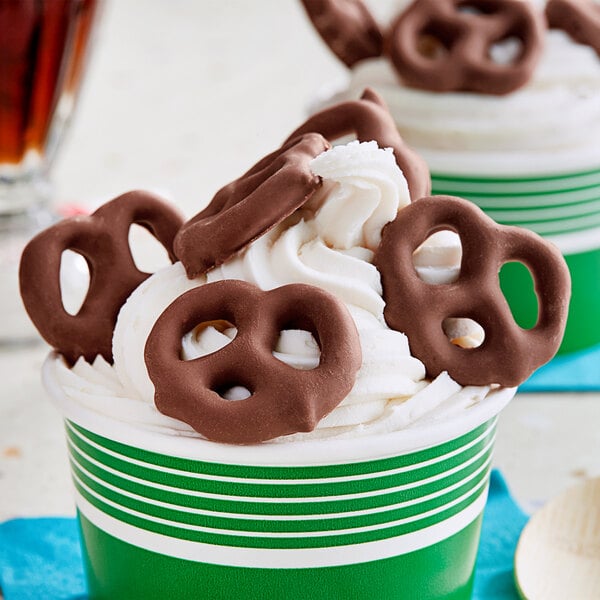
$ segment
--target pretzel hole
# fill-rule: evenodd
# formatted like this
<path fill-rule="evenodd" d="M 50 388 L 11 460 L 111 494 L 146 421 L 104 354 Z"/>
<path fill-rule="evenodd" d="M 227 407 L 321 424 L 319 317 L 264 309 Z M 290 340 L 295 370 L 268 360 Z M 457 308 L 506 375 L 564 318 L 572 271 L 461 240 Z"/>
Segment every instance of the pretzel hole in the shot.
<path fill-rule="evenodd" d="M 458 234 L 448 230 L 443 230 L 428 237 L 413 253 L 413 264 L 418 277 L 426 283 L 433 285 L 447 284 L 456 281 L 460 275 L 460 268 L 462 257 L 462 248 Z"/>
<path fill-rule="evenodd" d="M 224 399 L 230 401 L 239 401 L 244 400 L 250 397 L 252 393 L 249 389 L 241 385 L 226 385 L 228 386 L 219 387 L 213 390 L 215 392 Z"/>
<path fill-rule="evenodd" d="M 152 273 L 171 264 L 167 251 L 157 239 L 144 227 L 134 223 L 129 227 L 128 240 L 131 253 L 136 266 L 141 272 Z"/>
<path fill-rule="evenodd" d="M 321 352 L 318 344 L 314 337 L 309 331 L 298 329 L 285 329 L 280 332 L 272 355 L 278 360 L 298 370 L 311 370 L 319 366 Z"/>
<path fill-rule="evenodd" d="M 538 300 L 535 290 L 533 277 L 529 269 L 523 264 L 519 262 L 508 262 L 502 266 L 499 274 L 500 286 L 503 293 L 509 305 L 513 317 L 516 323 L 523 329 L 532 329 L 537 324 L 539 308 Z"/>
<path fill-rule="evenodd" d="M 508 66 L 513 65 L 518 62 L 522 55 L 524 50 L 524 45 L 522 40 L 515 36 L 510 36 L 493 44 L 489 47 L 488 54 L 491 61 L 499 65 L 503 65 Z"/>
<path fill-rule="evenodd" d="M 484 6 L 477 3 L 469 3 L 468 1 L 460 5 L 456 9 L 458 13 L 477 16 L 493 14 L 495 11 L 493 8 Z"/>
<path fill-rule="evenodd" d="M 90 272 L 88 264 L 85 258 L 77 252 L 70 250 L 64 250 L 61 256 L 60 267 L 60 287 L 62 304 L 65 311 L 70 315 L 74 316 L 78 314 L 82 307 L 88 292 L 90 281 Z"/>
<path fill-rule="evenodd" d="M 449 317 L 443 320 L 442 327 L 444 332 L 450 343 L 465 349 L 475 349 L 482 345 L 485 339 L 485 332 L 482 326 L 478 323 L 470 318 L 458 317 Z"/>
<path fill-rule="evenodd" d="M 237 329 L 230 321 L 219 319 L 204 322 L 196 326 L 182 338 L 182 359 L 190 360 L 217 352 L 232 342 L 237 334 Z M 225 385 L 218 385 L 212 389 L 224 399 L 232 401 L 243 400 L 251 396 L 252 392 L 243 385 L 233 385 L 229 382 Z"/>
<path fill-rule="evenodd" d="M 237 330 L 233 324 L 226 320 L 219 319 L 204 322 L 196 326 L 182 338 L 182 347 L 181 356 L 183 360 L 192 360 L 199 357 L 211 354 L 220 350 L 232 342 L 235 338 L 237 334 Z"/>
<path fill-rule="evenodd" d="M 417 42 L 416 49 L 423 58 L 430 60 L 439 60 L 447 56 L 461 36 L 461 32 L 459 28 L 445 21 L 433 19 L 420 30 L 417 36 Z"/>
<path fill-rule="evenodd" d="M 422 57 L 433 61 L 442 59 L 449 54 L 449 46 L 445 45 L 437 36 L 426 32 L 422 32 L 417 39 L 416 47 L 417 51 Z"/>

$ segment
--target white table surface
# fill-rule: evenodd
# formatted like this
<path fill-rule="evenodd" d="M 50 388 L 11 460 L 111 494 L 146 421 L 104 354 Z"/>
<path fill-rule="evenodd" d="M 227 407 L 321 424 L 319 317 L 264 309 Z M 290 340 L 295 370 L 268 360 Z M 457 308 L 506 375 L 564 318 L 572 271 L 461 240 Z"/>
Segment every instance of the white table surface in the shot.
<path fill-rule="evenodd" d="M 188 216 L 200 209 L 220 186 L 234 178 L 274 147 L 303 120 L 305 108 L 315 89 L 343 75 L 343 70 L 312 32 L 295 0 L 168 0 L 114 0 L 107 7 L 87 81 L 72 128 L 57 159 L 54 172 L 58 200 L 92 205 L 135 187 L 151 188 L 169 195 Z M 0 352 L 0 521 L 19 515 L 71 514 L 73 508 L 61 419 L 41 387 L 39 370 L 47 349 L 42 346 Z M 495 461 L 505 474 L 518 500 L 531 509 L 572 483 L 600 473 L 600 394 L 519 395 L 501 416 Z"/>

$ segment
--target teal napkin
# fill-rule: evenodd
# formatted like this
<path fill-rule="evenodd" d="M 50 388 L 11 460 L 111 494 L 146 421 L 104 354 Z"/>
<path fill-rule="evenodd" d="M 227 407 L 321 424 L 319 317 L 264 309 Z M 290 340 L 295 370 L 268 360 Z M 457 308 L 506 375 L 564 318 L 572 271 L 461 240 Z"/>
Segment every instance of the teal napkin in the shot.
<path fill-rule="evenodd" d="M 519 388 L 519 392 L 557 392 L 580 391 L 586 392 L 595 391 L 600 391 L 600 345 L 584 351 L 563 356 L 558 356 L 549 363 L 538 370 L 523 384 Z"/>
<path fill-rule="evenodd" d="M 6 600 L 66 600 L 85 599 L 85 587 L 77 521 L 73 518 L 23 518 L 8 521 L 0 525 L 0 586 Z"/>
<path fill-rule="evenodd" d="M 481 541 L 477 560 L 473 600 L 519 600 L 515 587 L 513 561 L 516 548 L 520 534 L 529 518 L 520 508 L 511 496 L 506 483 L 499 471 L 495 470 L 491 473 L 490 489 L 482 527 Z"/>
<path fill-rule="evenodd" d="M 0 525 L 0 584 L 6 600 L 86 600 L 85 587 L 77 523 L 74 518 L 24 518 L 8 521 Z M 513 557 L 520 532 L 528 519 L 513 500 L 502 476 L 497 470 L 491 474 L 490 492 L 483 522 L 481 543 L 477 563 L 473 600 L 517 600 L 513 579 Z"/>

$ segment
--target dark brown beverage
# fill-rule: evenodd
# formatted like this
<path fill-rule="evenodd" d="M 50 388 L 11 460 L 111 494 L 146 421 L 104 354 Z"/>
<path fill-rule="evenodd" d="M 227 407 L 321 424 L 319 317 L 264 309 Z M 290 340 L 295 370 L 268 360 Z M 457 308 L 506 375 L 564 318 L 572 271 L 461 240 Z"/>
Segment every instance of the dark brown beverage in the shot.
<path fill-rule="evenodd" d="M 28 151 L 34 151 L 44 158 L 48 150 L 50 132 L 59 102 L 64 98 L 75 94 L 79 86 L 93 22 L 101 0 L 0 0 L 0 165 L 19 165 Z"/>

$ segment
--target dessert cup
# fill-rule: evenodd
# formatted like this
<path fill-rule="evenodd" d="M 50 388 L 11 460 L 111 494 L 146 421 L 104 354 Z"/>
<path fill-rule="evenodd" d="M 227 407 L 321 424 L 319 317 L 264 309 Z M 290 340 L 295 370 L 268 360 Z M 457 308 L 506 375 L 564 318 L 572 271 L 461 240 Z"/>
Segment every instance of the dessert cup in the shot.
<path fill-rule="evenodd" d="M 194 438 L 172 436 L 146 430 L 97 414 L 67 396 L 53 373 L 54 354 L 44 366 L 44 384 L 64 416 L 81 531 L 90 598 L 188 598 L 191 591 L 210 598 L 347 598 L 422 598 L 470 599 L 482 516 L 486 500 L 497 416 L 514 394 L 514 389 L 500 388 L 459 416 L 387 434 L 350 439 L 325 439 L 310 441 L 279 441 L 250 446 L 225 445 Z"/>
<path fill-rule="evenodd" d="M 546 33 L 542 57 L 529 82 L 519 89 L 504 96 L 467 92 L 438 92 L 412 88 L 403 84 L 387 57 L 368 58 L 353 65 L 345 79 L 322 90 L 312 104 L 312 110 L 340 101 L 359 98 L 367 85 L 380 94 L 386 102 L 404 140 L 425 159 L 431 169 L 433 193 L 459 196 L 473 201 L 499 223 L 531 229 L 556 245 L 564 255 L 572 276 L 572 299 L 566 331 L 559 355 L 600 345 L 600 285 L 597 275 L 600 265 L 600 163 L 598 86 L 600 82 L 600 58 L 592 48 L 575 42 L 564 31 L 550 30 Z M 536 323 L 537 307 L 534 296 L 522 291 L 532 286 L 525 269 L 509 265 L 501 273 L 502 288 L 520 325 L 530 327 Z M 385 24 L 407 4 L 408 0 L 395 3 L 380 21 Z M 546 2 L 535 1 L 541 11 Z"/>
<path fill-rule="evenodd" d="M 390 81 L 389 68 L 378 59 L 360 64 L 349 89 L 346 82 L 323 88 L 308 112 L 315 112 L 330 104 L 359 97 L 366 84 L 372 85 L 387 101 L 402 136 L 426 161 L 430 169 L 433 194 L 456 196 L 471 200 L 499 224 L 524 227 L 532 230 L 558 247 L 565 259 L 571 275 L 572 294 L 566 330 L 558 355 L 576 352 L 600 345 L 600 281 L 596 275 L 600 270 L 600 145 L 595 135 L 589 136 L 584 144 L 586 124 L 581 123 L 575 128 L 582 143 L 554 149 L 551 138 L 547 138 L 548 148 L 525 149 L 511 146 L 510 135 L 497 142 L 499 115 L 507 119 L 507 130 L 513 132 L 520 128 L 518 114 L 512 114 L 505 99 L 474 97 L 468 94 L 436 94 L 402 87 Z M 519 324 L 527 328 L 535 325 L 538 308 L 533 292 L 523 293 L 532 288 L 530 276 L 521 265 L 507 264 L 500 274 L 501 287 Z M 464 140 L 468 109 L 473 100 L 471 121 L 475 121 L 476 108 L 480 112 L 477 123 Z M 432 142 L 435 130 L 440 131 L 437 140 Z M 525 129 L 526 115 L 520 125 Z M 371 66 L 375 74 L 370 78 Z"/>
<path fill-rule="evenodd" d="M 64 416 L 91 599 L 115 598 L 142 599 L 203 597 L 218 598 L 470 598 L 498 414 L 514 395 L 515 387 L 554 355 L 564 332 L 570 289 L 568 270 L 559 252 L 533 234 L 502 229 L 470 202 L 454 198 L 424 198 L 411 204 L 409 187 L 391 150 L 379 148 L 377 141 L 355 142 L 334 148 L 319 134 L 310 132 L 289 142 L 214 197 L 208 212 L 237 190 L 254 189 L 231 207 L 249 214 L 271 198 L 270 228 L 252 240 L 239 211 L 230 226 L 244 237 L 232 253 L 227 239 L 210 238 L 228 208 L 181 223 L 178 215 L 163 201 L 139 190 L 117 197 L 88 217 L 70 219 L 39 234 L 27 246 L 21 265 L 22 297 L 40 331 L 55 346 L 43 369 L 44 385 Z M 98 230 L 103 234 L 118 222 L 108 255 L 120 278 L 117 302 L 92 285 L 78 317 L 55 314 L 60 302 L 56 266 L 62 248 Z M 504 302 L 498 307 L 497 267 L 507 258 L 521 260 L 533 270 L 544 313 L 533 332 L 520 331 Z M 165 248 L 175 247 L 181 260 L 150 275 L 134 271 L 125 238 L 131 223 L 142 218 Z M 395 124 L 376 99 L 375 120 L 396 137 Z M 288 189 L 296 188 L 289 201 L 303 201 L 290 215 L 277 213 Z M 284 166 L 255 189 L 255 180 L 284 157 Z M 206 259 L 214 251 L 226 253 L 212 258 L 210 270 L 196 272 L 198 258 Z M 466 315 L 456 314 L 473 294 L 483 297 Z M 93 256 L 91 282 L 104 266 Z M 104 310 L 104 322 L 89 307 L 93 300 Z M 37 301 L 54 289 L 54 305 Z M 424 293 L 436 305 L 431 313 L 423 303 Z M 197 252 L 206 235 L 215 244 Z M 307 199 L 306 182 L 320 189 Z M 478 330 L 469 314 L 483 321 Z M 451 293 L 455 304 L 442 304 Z"/>
<path fill-rule="evenodd" d="M 414 120 L 398 107 L 399 112 L 392 111 L 397 120 L 400 133 L 428 163 L 431 173 L 433 194 L 458 196 L 472 201 L 498 223 L 531 229 L 559 248 L 569 267 L 572 283 L 572 296 L 565 334 L 558 354 L 570 353 L 600 345 L 600 281 L 596 275 L 600 270 L 600 147 L 595 136 L 580 147 L 525 150 L 508 147 L 498 150 L 493 140 L 477 140 L 477 148 L 466 150 L 461 147 L 462 141 L 454 147 L 453 128 L 457 125 L 451 122 L 440 128 L 445 147 L 432 149 L 414 131 L 425 118 L 424 114 Z M 507 264 L 500 274 L 501 285 L 518 323 L 526 329 L 535 325 L 538 309 L 533 293 L 523 293 L 532 288 L 530 276 L 521 265 Z M 401 107 L 409 104 L 420 107 L 424 95 L 441 107 L 444 95 L 405 89 Z M 359 86 L 351 92 L 336 93 L 333 97 L 335 101 L 359 97 Z M 375 85 L 393 109 L 396 103 L 388 88 Z M 464 94 L 447 94 L 456 106 L 469 98 Z M 490 104 L 487 110 L 492 111 L 494 103 L 504 100 L 482 99 Z M 518 127 L 517 121 L 511 121 L 511 127 Z M 490 114 L 488 124 L 495 121 Z"/>

